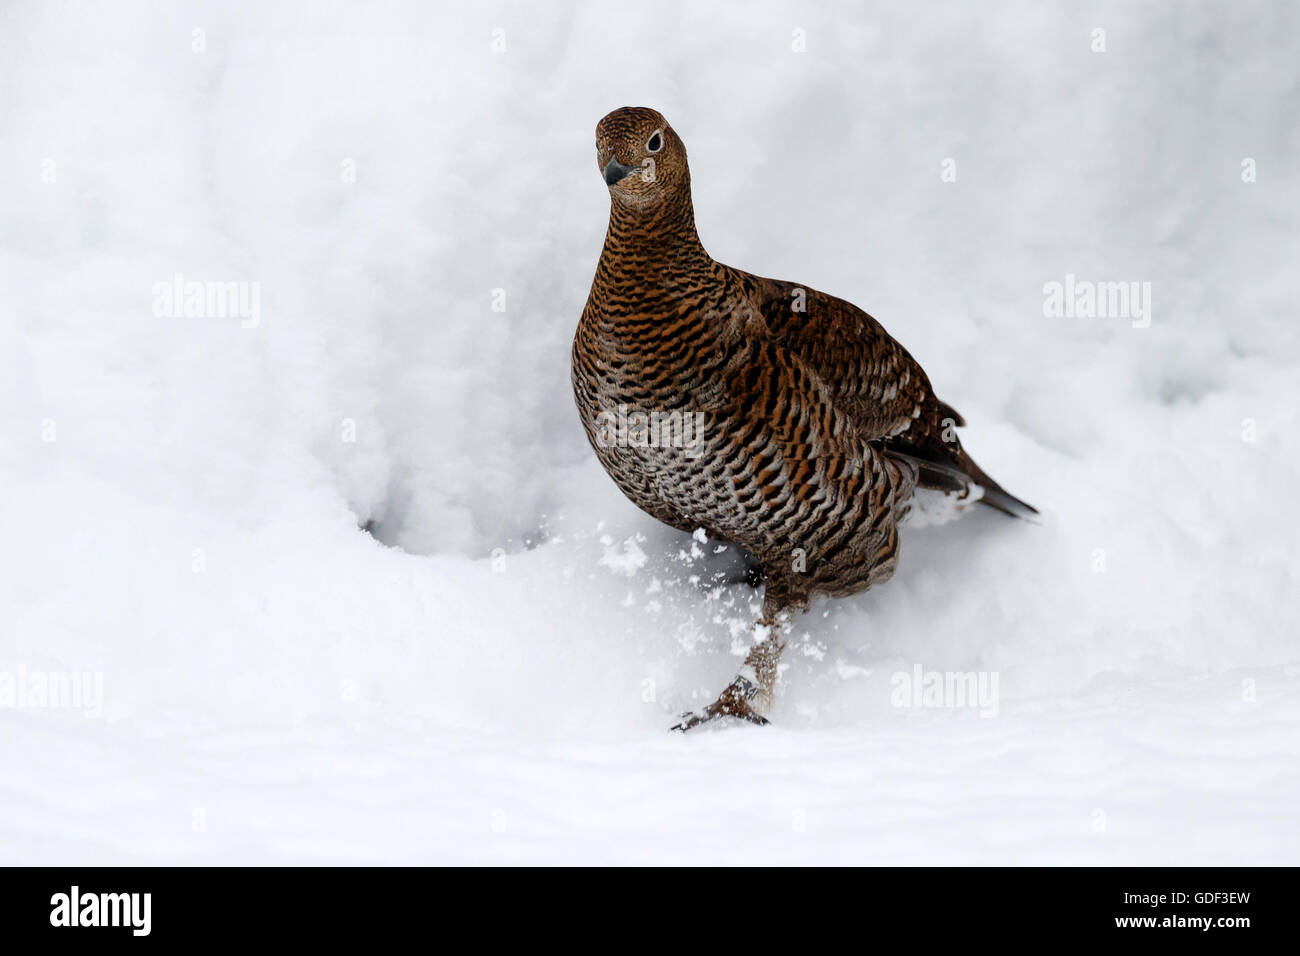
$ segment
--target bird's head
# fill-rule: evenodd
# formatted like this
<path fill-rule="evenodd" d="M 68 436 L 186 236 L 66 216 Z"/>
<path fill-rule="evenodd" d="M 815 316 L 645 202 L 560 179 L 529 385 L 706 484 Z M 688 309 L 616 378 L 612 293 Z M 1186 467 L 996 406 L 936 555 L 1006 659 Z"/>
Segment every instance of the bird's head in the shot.
<path fill-rule="evenodd" d="M 658 111 L 643 107 L 623 107 L 611 112 L 601 119 L 596 128 L 597 163 L 615 202 L 638 207 L 659 205 L 683 190 L 689 191 L 689 175 L 684 144 Z"/>

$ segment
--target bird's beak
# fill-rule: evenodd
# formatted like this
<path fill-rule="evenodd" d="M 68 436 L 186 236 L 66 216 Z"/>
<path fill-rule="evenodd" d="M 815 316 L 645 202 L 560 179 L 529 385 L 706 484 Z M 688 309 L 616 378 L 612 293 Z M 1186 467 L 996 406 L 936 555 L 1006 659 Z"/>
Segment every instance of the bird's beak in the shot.
<path fill-rule="evenodd" d="M 621 165 L 615 158 L 611 158 L 604 168 L 603 173 L 606 184 L 611 186 L 623 179 L 637 170 L 637 167 Z"/>

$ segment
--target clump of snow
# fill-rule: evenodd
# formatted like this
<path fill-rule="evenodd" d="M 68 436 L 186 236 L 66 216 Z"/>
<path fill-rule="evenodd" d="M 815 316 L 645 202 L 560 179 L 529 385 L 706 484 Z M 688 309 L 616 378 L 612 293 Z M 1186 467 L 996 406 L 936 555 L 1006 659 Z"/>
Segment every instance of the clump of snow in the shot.
<path fill-rule="evenodd" d="M 601 542 L 606 548 L 600 560 L 600 564 L 623 576 L 632 577 L 647 564 L 647 557 L 636 537 L 629 537 L 619 545 L 614 545 L 608 536 L 602 536 Z"/>
<path fill-rule="evenodd" d="M 1296 649 L 1300 328 L 1295 321 L 1297 13 L 1275 3 L 1170 10 L 1023 1 L 990 7 L 746 4 L 744 15 L 711 6 L 382 4 L 19 4 L 6 12 L 0 133 L 0 497 L 0 673 L 52 680 L 99 675 L 103 710 L 0 699 L 0 837 L 8 862 L 1298 862 L 1300 659 Z M 906 530 L 896 577 L 868 595 L 815 605 L 797 624 L 771 726 L 668 736 L 676 713 L 706 703 L 733 674 L 751 640 L 760 594 L 715 567 L 714 545 L 661 528 L 622 499 L 588 449 L 569 396 L 568 348 L 598 256 L 608 209 L 591 142 L 597 119 L 625 103 L 660 107 L 689 145 L 700 236 L 719 260 L 845 296 L 883 320 L 969 422 L 962 440 L 987 472 L 1045 512 L 1039 527 L 980 512 L 949 526 Z M 1151 322 L 1044 315 L 1044 287 L 1066 279 L 1151 282 Z M 948 675 L 998 674 L 997 717 L 963 706 L 894 706 L 893 679 L 916 668 Z M 257 316 L 158 310 L 157 285 L 256 283 Z"/>

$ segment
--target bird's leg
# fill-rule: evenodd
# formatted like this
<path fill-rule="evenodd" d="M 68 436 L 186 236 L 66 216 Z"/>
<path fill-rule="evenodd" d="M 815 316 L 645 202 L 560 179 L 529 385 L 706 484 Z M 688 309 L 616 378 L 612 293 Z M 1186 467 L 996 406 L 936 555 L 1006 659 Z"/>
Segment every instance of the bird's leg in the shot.
<path fill-rule="evenodd" d="M 763 615 L 755 627 L 758 640 L 749 652 L 736 678 L 724 689 L 715 702 L 701 710 L 686 713 L 671 729 L 682 732 L 721 717 L 735 717 L 757 724 L 769 723 L 763 714 L 771 705 L 778 669 L 778 663 L 791 627 L 791 607 L 781 600 L 769 582 L 769 590 L 765 597 Z"/>

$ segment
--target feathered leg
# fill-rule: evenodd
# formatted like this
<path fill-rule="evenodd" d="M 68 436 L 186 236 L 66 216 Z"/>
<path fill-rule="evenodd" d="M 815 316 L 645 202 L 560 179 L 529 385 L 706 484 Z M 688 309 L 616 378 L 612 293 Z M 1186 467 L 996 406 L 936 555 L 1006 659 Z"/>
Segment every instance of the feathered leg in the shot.
<path fill-rule="evenodd" d="M 735 717 L 760 725 L 770 722 L 762 714 L 770 707 L 778 671 L 778 664 L 790 631 L 793 611 L 807 607 L 806 599 L 794 595 L 781 579 L 768 574 L 762 615 L 756 625 L 758 640 L 748 654 L 735 679 L 724 689 L 715 702 L 700 710 L 686 713 L 670 730 L 683 732 L 721 717 Z"/>

